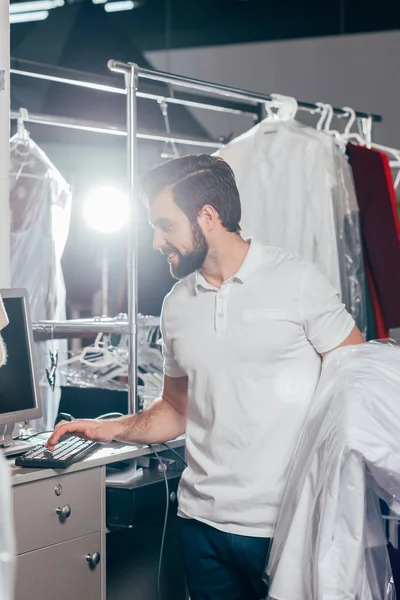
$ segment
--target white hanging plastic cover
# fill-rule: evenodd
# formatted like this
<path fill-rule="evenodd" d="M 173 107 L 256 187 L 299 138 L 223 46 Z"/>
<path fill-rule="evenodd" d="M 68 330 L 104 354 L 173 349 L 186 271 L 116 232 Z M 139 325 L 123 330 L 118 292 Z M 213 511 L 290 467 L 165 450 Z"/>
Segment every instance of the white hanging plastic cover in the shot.
<path fill-rule="evenodd" d="M 22 123 L 17 134 L 10 139 L 10 202 L 11 224 L 11 286 L 17 288 L 27 288 L 29 296 L 32 321 L 49 320 L 64 320 L 66 316 L 66 293 L 61 264 L 61 260 L 69 232 L 71 204 L 71 196 L 69 186 L 41 148 L 34 142 L 26 131 Z M 56 388 L 53 393 L 50 387 L 42 388 L 43 419 L 34 423 L 38 430 L 52 428 L 58 409 L 60 390 Z M 37 368 L 41 374 L 49 364 L 49 350 L 54 349 L 51 341 L 36 343 Z M 56 342 L 60 356 L 67 353 L 67 344 L 65 340 L 61 340 Z"/>
<path fill-rule="evenodd" d="M 10 469 L 0 450 L 0 592 L 1 600 L 13 600 L 13 583 L 14 571 L 13 567 L 14 549 L 13 520 L 12 514 Z M 8 323 L 8 319 L 1 297 L 0 298 L 0 332 Z M 2 363 L 0 355 L 0 369 Z M 6 356 L 4 351 L 3 358 Z"/>
<path fill-rule="evenodd" d="M 371 342 L 362 345 L 342 348 L 331 353 L 324 359 L 321 377 L 294 455 L 282 501 L 268 567 L 270 579 L 270 597 L 288 600 L 341 600 L 352 597 L 361 600 L 395 600 L 395 593 L 379 499 L 384 499 L 395 514 L 400 515 L 400 368 L 400 348 L 394 345 Z"/>
<path fill-rule="evenodd" d="M 8 317 L 2 300 L 0 295 L 0 331 L 8 324 Z M 5 363 L 7 354 L 5 345 L 0 333 L 0 367 L 4 365 Z"/>

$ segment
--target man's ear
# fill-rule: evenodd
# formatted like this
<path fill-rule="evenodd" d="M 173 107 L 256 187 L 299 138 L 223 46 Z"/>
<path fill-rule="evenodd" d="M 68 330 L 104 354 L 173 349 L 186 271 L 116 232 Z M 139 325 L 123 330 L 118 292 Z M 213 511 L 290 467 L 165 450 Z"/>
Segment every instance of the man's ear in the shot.
<path fill-rule="evenodd" d="M 218 213 L 213 206 L 209 205 L 204 205 L 201 209 L 199 214 L 199 218 L 203 226 L 206 230 L 211 231 L 216 225 L 216 224 L 220 222 L 219 214 Z"/>

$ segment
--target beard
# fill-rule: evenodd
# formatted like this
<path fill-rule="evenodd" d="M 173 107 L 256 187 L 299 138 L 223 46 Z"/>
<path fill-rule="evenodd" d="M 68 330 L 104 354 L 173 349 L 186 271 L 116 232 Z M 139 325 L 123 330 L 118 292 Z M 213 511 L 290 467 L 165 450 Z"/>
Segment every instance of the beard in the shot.
<path fill-rule="evenodd" d="M 170 263 L 170 274 L 176 279 L 181 279 L 199 270 L 203 265 L 207 256 L 209 247 L 206 239 L 198 224 L 194 222 L 191 226 L 192 232 L 192 244 L 193 250 L 184 254 L 170 245 L 167 250 L 175 252 L 177 260 L 177 263 Z"/>

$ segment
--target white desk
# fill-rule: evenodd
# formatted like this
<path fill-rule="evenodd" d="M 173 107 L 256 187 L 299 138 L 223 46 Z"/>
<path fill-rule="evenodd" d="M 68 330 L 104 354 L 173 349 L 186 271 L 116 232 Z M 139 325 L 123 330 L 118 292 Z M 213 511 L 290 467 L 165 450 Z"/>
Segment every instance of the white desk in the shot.
<path fill-rule="evenodd" d="M 151 454 L 149 447 L 128 446 L 114 443 L 101 448 L 84 460 L 65 470 L 14 468 L 12 480 L 13 486 L 14 515 L 17 555 L 17 567 L 15 600 L 102 600 L 106 600 L 106 488 L 105 481 L 107 465 Z M 169 443 L 172 448 L 183 448 L 184 438 Z M 168 456 L 168 451 L 162 446 L 155 446 L 156 451 Z M 129 600 L 139 599 L 140 595 L 129 594 Z M 107 597 L 112 597 L 112 590 Z"/>

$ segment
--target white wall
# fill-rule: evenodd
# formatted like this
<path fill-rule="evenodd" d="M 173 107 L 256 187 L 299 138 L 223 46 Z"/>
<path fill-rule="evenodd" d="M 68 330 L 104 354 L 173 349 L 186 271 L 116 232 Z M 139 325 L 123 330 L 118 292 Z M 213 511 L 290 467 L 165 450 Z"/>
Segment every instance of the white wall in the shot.
<path fill-rule="evenodd" d="M 9 68 L 10 64 L 9 53 L 9 2 L 6 0 L 0 0 L 0 72 L 5 71 L 5 83 L 4 90 L 0 85 L 0 287 L 9 287 L 10 283 L 10 232 L 9 209 L 9 97 Z"/>
<path fill-rule="evenodd" d="M 214 82 L 264 93 L 280 93 L 294 96 L 300 100 L 312 102 L 323 101 L 339 107 L 349 105 L 357 110 L 382 114 L 384 122 L 374 127 L 374 139 L 378 142 L 400 148 L 400 31 L 384 33 L 309 39 L 291 41 L 237 45 L 171 51 L 167 60 L 166 52 L 151 52 L 146 55 L 155 68 Z M 201 111 L 197 111 L 196 115 L 214 136 L 231 132 L 239 133 L 252 125 L 251 120 Z"/>

